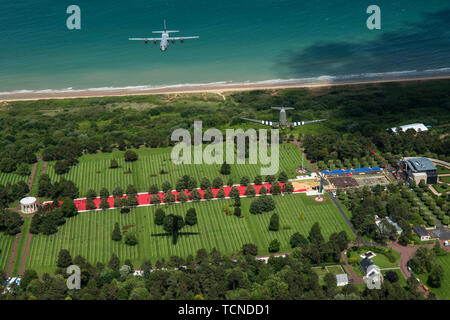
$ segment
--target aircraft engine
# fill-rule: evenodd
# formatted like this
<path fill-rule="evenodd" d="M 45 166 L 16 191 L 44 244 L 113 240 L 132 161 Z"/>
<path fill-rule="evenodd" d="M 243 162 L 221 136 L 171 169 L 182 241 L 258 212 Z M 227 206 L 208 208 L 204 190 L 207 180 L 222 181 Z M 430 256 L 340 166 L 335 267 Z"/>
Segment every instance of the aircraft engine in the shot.
<path fill-rule="evenodd" d="M 155 39 L 153 42 L 155 45 L 157 43 Z"/>
<path fill-rule="evenodd" d="M 171 43 L 174 44 L 174 40 L 171 40 Z"/>
<path fill-rule="evenodd" d="M 183 43 L 183 41 L 184 40 L 180 39 L 180 43 Z"/>
<path fill-rule="evenodd" d="M 148 44 L 148 41 L 146 40 L 143 42 L 146 44 Z"/>

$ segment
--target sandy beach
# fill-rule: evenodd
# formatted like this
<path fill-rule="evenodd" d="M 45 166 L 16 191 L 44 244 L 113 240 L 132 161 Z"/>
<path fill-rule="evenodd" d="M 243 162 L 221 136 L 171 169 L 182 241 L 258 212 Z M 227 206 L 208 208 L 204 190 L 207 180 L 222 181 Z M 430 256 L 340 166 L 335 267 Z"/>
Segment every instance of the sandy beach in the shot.
<path fill-rule="evenodd" d="M 144 95 L 198 93 L 215 93 L 225 98 L 222 93 L 229 92 L 256 90 L 281 89 L 290 88 L 313 88 L 348 85 L 369 84 L 395 82 L 423 81 L 441 79 L 450 79 L 450 76 L 437 76 L 435 77 L 405 78 L 361 81 L 304 83 L 285 83 L 275 84 L 271 83 L 263 84 L 257 84 L 253 83 L 245 84 L 231 84 L 212 86 L 186 86 L 145 89 L 142 90 L 132 89 L 90 90 L 71 91 L 61 92 L 21 92 L 4 94 L 0 94 L 0 102 L 41 100 L 52 99 L 68 99 L 81 98 L 100 97 L 123 96 Z"/>

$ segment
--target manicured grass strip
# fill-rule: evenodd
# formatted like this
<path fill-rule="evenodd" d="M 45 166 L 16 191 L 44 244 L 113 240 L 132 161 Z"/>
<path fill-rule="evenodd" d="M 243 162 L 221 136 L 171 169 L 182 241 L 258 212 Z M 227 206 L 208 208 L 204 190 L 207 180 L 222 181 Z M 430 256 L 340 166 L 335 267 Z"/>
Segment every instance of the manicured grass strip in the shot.
<path fill-rule="evenodd" d="M 14 244 L 15 236 L 8 235 L 4 235 L 3 232 L 0 232 L 0 270 L 7 272 L 9 262 Z"/>
<path fill-rule="evenodd" d="M 29 231 L 31 224 L 31 218 L 25 218 L 21 229 L 21 233 L 16 250 L 13 265 L 11 272 L 11 275 L 15 275 L 15 276 L 19 275 L 21 264 L 24 254 L 28 236 Z"/>

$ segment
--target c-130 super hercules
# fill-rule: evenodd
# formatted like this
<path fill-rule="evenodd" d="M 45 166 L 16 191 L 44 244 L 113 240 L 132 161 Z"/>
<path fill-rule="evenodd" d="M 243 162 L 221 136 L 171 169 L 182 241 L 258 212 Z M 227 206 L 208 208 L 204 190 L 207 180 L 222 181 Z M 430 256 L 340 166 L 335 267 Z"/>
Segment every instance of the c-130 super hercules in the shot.
<path fill-rule="evenodd" d="M 275 128 L 279 127 L 284 130 L 288 127 L 293 128 L 299 126 L 315 123 L 326 121 L 327 119 L 314 120 L 308 121 L 288 122 L 286 116 L 286 110 L 293 110 L 294 108 L 277 107 L 273 107 L 270 109 L 280 110 L 280 118 L 279 122 L 275 122 L 263 120 L 259 120 L 246 118 L 242 118 L 240 119 L 244 120 L 257 123 Z"/>

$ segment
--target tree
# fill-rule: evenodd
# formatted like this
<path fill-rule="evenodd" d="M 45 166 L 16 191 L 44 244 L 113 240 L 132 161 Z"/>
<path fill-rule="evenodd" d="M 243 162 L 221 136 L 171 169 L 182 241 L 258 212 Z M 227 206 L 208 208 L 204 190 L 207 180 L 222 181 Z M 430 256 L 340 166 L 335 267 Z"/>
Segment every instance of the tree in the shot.
<path fill-rule="evenodd" d="M 200 181 L 200 188 L 203 190 L 205 190 L 211 187 L 211 183 L 209 179 L 207 177 L 203 177 Z"/>
<path fill-rule="evenodd" d="M 137 194 L 137 190 L 135 186 L 130 184 L 130 185 L 127 186 L 126 193 L 128 195 L 135 195 Z"/>
<path fill-rule="evenodd" d="M 256 191 L 254 187 L 252 186 L 254 185 L 248 185 L 245 190 L 245 194 L 250 197 L 252 197 L 256 195 Z"/>
<path fill-rule="evenodd" d="M 264 186 L 265 185 L 261 186 L 259 190 L 259 194 L 264 195 L 266 195 L 268 191 L 266 187 Z"/>
<path fill-rule="evenodd" d="M 290 244 L 292 248 L 299 247 L 299 246 L 306 247 L 307 247 L 308 243 L 308 240 L 302 235 L 298 232 L 295 232 L 290 238 Z"/>
<path fill-rule="evenodd" d="M 230 197 L 235 198 L 236 196 L 240 196 L 240 192 L 238 188 L 235 186 L 233 186 L 230 191 L 229 194 Z"/>
<path fill-rule="evenodd" d="M 90 189 L 86 192 L 86 198 L 89 199 L 93 199 L 97 197 L 97 195 L 95 191 L 96 190 Z"/>
<path fill-rule="evenodd" d="M 161 198 L 159 194 L 153 194 L 150 198 L 150 204 L 160 204 L 161 200 Z"/>
<path fill-rule="evenodd" d="M 243 176 L 240 181 L 240 185 L 247 186 L 250 182 L 250 178 L 247 176 Z"/>
<path fill-rule="evenodd" d="M 385 277 L 389 282 L 394 283 L 398 281 L 399 279 L 398 275 L 395 271 L 391 270 L 390 269 L 387 273 L 386 271 Z"/>
<path fill-rule="evenodd" d="M 166 181 L 162 183 L 162 191 L 166 193 L 166 192 L 170 191 L 172 187 L 170 182 L 168 181 Z"/>
<path fill-rule="evenodd" d="M 444 270 L 440 264 L 436 263 L 434 263 L 428 276 L 427 282 L 430 287 L 437 288 L 441 287 L 441 283 L 444 276 Z"/>
<path fill-rule="evenodd" d="M 256 177 L 255 175 L 254 184 L 257 185 L 261 185 L 263 183 L 263 179 L 261 175 L 257 175 Z"/>
<path fill-rule="evenodd" d="M 110 161 L 110 168 L 113 169 L 118 168 L 119 166 L 117 160 L 113 159 Z"/>
<path fill-rule="evenodd" d="M 159 189 L 157 185 L 155 184 L 154 184 L 150 186 L 149 189 L 149 193 L 152 194 L 157 194 L 159 191 Z"/>
<path fill-rule="evenodd" d="M 110 205 L 108 201 L 108 198 L 101 198 L 100 207 L 101 209 L 105 210 L 110 208 Z"/>
<path fill-rule="evenodd" d="M 283 183 L 287 182 L 289 178 L 288 177 L 286 173 L 286 172 L 283 171 L 279 174 L 278 181 Z"/>
<path fill-rule="evenodd" d="M 212 188 L 207 188 L 204 192 L 203 198 L 206 199 L 210 199 L 214 198 L 214 195 L 211 189 Z"/>
<path fill-rule="evenodd" d="M 230 175 L 231 173 L 231 166 L 225 162 L 224 162 L 221 167 L 220 172 L 223 175 Z"/>
<path fill-rule="evenodd" d="M 217 192 L 216 194 L 216 198 L 222 199 L 225 198 L 225 192 L 223 188 L 220 188 Z"/>
<path fill-rule="evenodd" d="M 0 171 L 1 171 L 5 173 L 10 173 L 16 171 L 17 167 L 17 165 L 16 163 L 13 159 L 9 158 L 3 158 L 0 162 Z"/>
<path fill-rule="evenodd" d="M 112 234 L 111 236 L 113 241 L 121 241 L 122 237 L 120 229 L 119 224 L 116 222 L 113 229 Z"/>
<path fill-rule="evenodd" d="M 56 173 L 60 175 L 64 174 L 70 171 L 70 167 L 67 161 L 65 160 L 61 160 L 63 161 L 58 161 L 54 164 L 53 168 L 55 172 Z"/>
<path fill-rule="evenodd" d="M 166 192 L 163 198 L 164 203 L 166 203 L 170 204 L 175 202 L 175 196 L 172 192 L 168 191 L 169 192 Z"/>
<path fill-rule="evenodd" d="M 230 176 L 230 178 L 228 178 L 227 182 L 227 186 L 232 186 L 233 184 L 233 180 Z"/>
<path fill-rule="evenodd" d="M 214 179 L 212 183 L 212 187 L 217 189 L 222 187 L 223 185 L 223 179 L 221 177 L 218 177 L 214 178 Z"/>
<path fill-rule="evenodd" d="M 121 207 L 122 203 L 121 198 L 119 196 L 115 196 L 114 199 L 113 204 L 114 208 L 118 208 Z"/>
<path fill-rule="evenodd" d="M 243 255 L 249 255 L 256 256 L 258 250 L 256 245 L 254 244 L 244 244 L 242 247 L 242 251 Z"/>
<path fill-rule="evenodd" d="M 135 233 L 131 232 L 127 232 L 125 235 L 124 240 L 125 240 L 125 244 L 130 245 L 128 246 L 133 246 L 137 244 L 138 243 L 137 240 Z"/>
<path fill-rule="evenodd" d="M 157 225 L 162 225 L 164 222 L 165 213 L 163 209 L 159 208 L 157 208 L 155 212 L 154 223 Z"/>
<path fill-rule="evenodd" d="M 61 207 L 61 211 L 63 214 L 63 216 L 68 218 L 74 216 L 78 214 L 78 210 L 73 200 L 69 198 L 64 198 Z"/>
<path fill-rule="evenodd" d="M 288 194 L 292 193 L 294 190 L 294 188 L 291 182 L 287 181 L 289 182 L 287 182 L 283 185 L 282 192 Z"/>
<path fill-rule="evenodd" d="M 318 222 L 315 222 L 311 228 L 309 234 L 308 239 L 310 243 L 323 244 L 325 241 L 323 236 L 321 232 L 320 226 Z"/>
<path fill-rule="evenodd" d="M 275 176 L 271 175 L 267 175 L 266 178 L 266 182 L 272 184 L 274 182 L 275 182 L 276 179 Z"/>
<path fill-rule="evenodd" d="M 192 226 L 196 224 L 197 224 L 197 216 L 195 208 L 191 208 L 189 209 L 188 209 L 185 220 L 186 224 Z"/>
<path fill-rule="evenodd" d="M 109 268 L 114 271 L 119 271 L 120 265 L 120 260 L 116 254 L 114 253 L 112 253 L 110 260 L 108 264 Z"/>
<path fill-rule="evenodd" d="M 163 229 L 168 233 L 172 235 L 172 243 L 176 245 L 179 230 L 180 230 L 184 227 L 185 223 L 182 217 L 177 215 L 169 214 L 164 219 L 163 225 Z"/>
<path fill-rule="evenodd" d="M 138 156 L 137 153 L 131 150 L 127 150 L 126 152 L 125 150 L 124 157 L 126 162 L 132 162 L 138 160 Z"/>
<path fill-rule="evenodd" d="M 279 218 L 278 214 L 274 213 L 275 214 L 272 214 L 269 225 L 269 230 L 272 231 L 278 231 L 279 229 Z"/>
<path fill-rule="evenodd" d="M 91 199 L 87 199 L 86 204 L 86 210 L 95 210 L 97 208 L 95 202 Z"/>
<path fill-rule="evenodd" d="M 281 187 L 279 183 L 278 182 L 274 182 L 271 186 L 271 187 L 270 191 L 272 195 L 277 195 L 281 194 Z"/>
<path fill-rule="evenodd" d="M 188 198 L 184 191 L 180 191 L 178 195 L 177 196 L 177 200 L 180 202 L 185 202 L 189 199 Z"/>
<path fill-rule="evenodd" d="M 31 172 L 30 168 L 28 164 L 22 163 L 17 168 L 17 174 L 21 176 L 27 176 L 31 174 Z"/>
<path fill-rule="evenodd" d="M 116 197 L 122 197 L 124 193 L 122 188 L 119 186 L 117 187 L 113 190 L 113 196 Z"/>
<path fill-rule="evenodd" d="M 276 239 L 272 240 L 269 244 L 268 250 L 272 253 L 277 252 L 280 250 L 280 243 L 278 239 Z"/>
<path fill-rule="evenodd" d="M 237 217 L 241 217 L 241 208 L 239 207 L 235 207 L 234 210 L 234 215 Z"/>
<path fill-rule="evenodd" d="M 99 193 L 101 198 L 107 198 L 111 195 L 110 194 L 107 188 L 103 187 L 100 191 L 100 193 Z"/>
<path fill-rule="evenodd" d="M 200 201 L 202 198 L 202 196 L 198 189 L 193 189 L 195 190 L 192 190 L 190 194 L 190 198 L 194 201 Z"/>
<path fill-rule="evenodd" d="M 62 268 L 66 268 L 72 264 L 72 258 L 68 250 L 64 249 L 61 249 L 58 255 L 57 266 Z"/>

